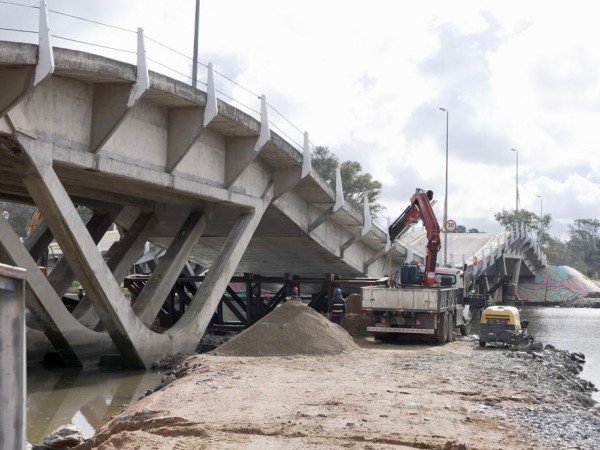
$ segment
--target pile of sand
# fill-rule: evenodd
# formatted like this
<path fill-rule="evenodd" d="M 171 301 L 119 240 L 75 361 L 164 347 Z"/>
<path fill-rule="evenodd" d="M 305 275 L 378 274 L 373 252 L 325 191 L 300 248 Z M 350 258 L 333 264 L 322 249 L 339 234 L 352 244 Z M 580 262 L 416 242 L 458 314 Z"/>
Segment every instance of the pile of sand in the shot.
<path fill-rule="evenodd" d="M 304 354 L 305 355 L 330 355 L 350 351 L 358 348 L 348 333 L 337 325 L 332 323 L 313 309 L 299 302 L 292 301 L 284 304 L 241 333 L 219 347 L 213 353 L 217 355 L 230 356 L 283 356 Z"/>

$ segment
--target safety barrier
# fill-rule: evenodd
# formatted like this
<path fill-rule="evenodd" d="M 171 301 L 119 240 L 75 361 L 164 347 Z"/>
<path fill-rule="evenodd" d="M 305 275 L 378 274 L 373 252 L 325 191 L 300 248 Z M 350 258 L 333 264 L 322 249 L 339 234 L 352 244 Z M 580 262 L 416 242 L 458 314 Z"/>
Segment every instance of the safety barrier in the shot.
<path fill-rule="evenodd" d="M 0 359 L 1 363 L 0 369 L 0 449 L 16 449 L 25 448 L 26 398 L 25 324 L 24 286 L 26 275 L 26 270 L 0 264 Z"/>

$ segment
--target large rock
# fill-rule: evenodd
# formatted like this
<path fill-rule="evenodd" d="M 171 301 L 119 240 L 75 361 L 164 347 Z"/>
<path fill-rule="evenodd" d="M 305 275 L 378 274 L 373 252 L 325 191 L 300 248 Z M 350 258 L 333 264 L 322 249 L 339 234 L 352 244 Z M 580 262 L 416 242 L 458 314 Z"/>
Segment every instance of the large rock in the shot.
<path fill-rule="evenodd" d="M 44 444 L 48 449 L 59 450 L 68 449 L 80 444 L 83 443 L 84 439 L 81 430 L 78 426 L 71 424 L 63 425 L 57 428 L 44 438 Z"/>

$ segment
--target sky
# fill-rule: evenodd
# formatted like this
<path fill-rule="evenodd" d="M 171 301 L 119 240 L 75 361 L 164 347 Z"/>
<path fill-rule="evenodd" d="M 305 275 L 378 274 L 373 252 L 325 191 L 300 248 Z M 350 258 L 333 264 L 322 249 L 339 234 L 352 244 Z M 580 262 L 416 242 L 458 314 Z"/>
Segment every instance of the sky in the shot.
<path fill-rule="evenodd" d="M 576 219 L 600 217 L 600 152 L 600 52 L 596 51 L 600 36 L 593 1 L 491 1 L 311 0 L 201 0 L 199 47 L 199 62 L 213 62 L 215 69 L 249 90 L 229 87 L 229 93 L 254 110 L 260 107 L 255 94 L 266 94 L 268 102 L 295 127 L 278 118 L 281 128 L 292 141 L 302 143 L 301 131 L 308 131 L 311 144 L 329 147 L 340 159 L 357 161 L 383 185 L 381 202 L 386 208 L 383 214 L 393 220 L 405 209 L 416 187 L 433 190 L 438 201 L 435 212 L 441 222 L 446 180 L 446 114 L 440 108 L 448 110 L 448 218 L 466 227 L 494 233 L 502 229 L 493 216 L 497 211 L 515 209 L 518 170 L 519 207 L 552 216 L 551 235 L 566 239 L 569 225 Z M 48 0 L 49 9 L 133 30 L 142 26 L 146 35 L 187 56 L 193 55 L 195 0 L 104 0 L 86 1 Z M 51 13 L 49 19 L 53 35 L 135 51 L 135 34 Z M 0 28 L 37 29 L 37 10 L 0 3 Z M 147 40 L 148 57 L 189 76 L 190 61 Z M 56 38 L 54 45 L 101 53 L 106 50 Z M 30 41 L 35 35 L 0 30 L 0 39 Z M 118 58 L 134 61 L 136 56 L 120 52 Z M 9 0 L 18 3 L 37 5 L 35 0 Z M 151 69 L 166 72 L 152 62 Z"/>

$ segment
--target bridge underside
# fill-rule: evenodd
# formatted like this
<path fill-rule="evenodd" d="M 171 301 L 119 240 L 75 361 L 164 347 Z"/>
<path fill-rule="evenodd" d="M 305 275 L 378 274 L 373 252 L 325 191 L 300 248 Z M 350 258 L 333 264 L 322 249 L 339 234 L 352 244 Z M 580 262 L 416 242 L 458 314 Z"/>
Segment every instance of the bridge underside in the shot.
<path fill-rule="evenodd" d="M 128 366 L 147 367 L 164 355 L 194 352 L 210 322 L 233 275 L 246 272 L 269 276 L 294 275 L 321 279 L 328 272 L 347 277 L 367 274 L 380 277 L 389 263 L 401 261 L 402 254 L 390 246 L 384 231 L 371 225 L 367 204 L 363 215 L 344 205 L 340 184 L 334 190 L 317 174 L 311 173 L 307 135 L 303 155 L 270 129 L 264 96 L 258 121 L 216 98 L 214 84 L 209 78 L 206 93 L 161 75 L 148 72 L 142 44 L 139 48 L 137 67 L 93 55 L 50 47 L 47 34 L 44 46 L 0 42 L 0 199 L 37 206 L 44 220 L 23 243 L 4 218 L 0 218 L 0 261 L 28 269 L 27 305 L 37 329 L 42 331 L 68 365 L 95 364 L 101 355 L 120 355 Z M 208 270 L 176 324 L 160 333 L 151 327 L 176 281 L 191 260 Z M 137 261 L 148 240 L 167 249 L 133 305 L 120 287 L 131 266 Z M 38 259 L 54 238 L 64 255 L 48 277 L 38 269 Z M 76 279 L 86 291 L 86 297 L 71 314 L 60 301 Z M 118 224 L 123 236 L 103 256 L 97 245 L 112 222 Z M 92 211 L 91 220 L 83 222 L 76 208 L 83 205 Z M 47 33 L 47 27 L 41 25 L 40 33 Z"/>

